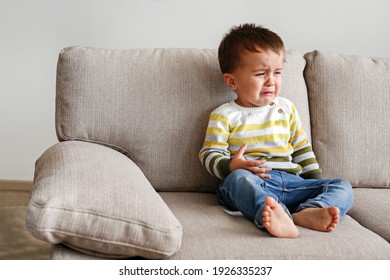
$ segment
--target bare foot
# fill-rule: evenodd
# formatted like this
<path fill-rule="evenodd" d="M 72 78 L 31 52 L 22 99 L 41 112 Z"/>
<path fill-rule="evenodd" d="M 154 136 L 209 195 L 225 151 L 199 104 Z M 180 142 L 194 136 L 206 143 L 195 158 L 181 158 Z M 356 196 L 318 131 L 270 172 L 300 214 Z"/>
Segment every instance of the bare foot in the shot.
<path fill-rule="evenodd" d="M 294 238 L 298 237 L 299 233 L 297 227 L 295 226 L 293 221 L 287 214 L 279 203 L 277 203 L 275 199 L 271 197 L 267 197 L 265 200 L 266 205 L 263 211 L 263 224 L 270 234 L 276 237 L 289 238 Z"/>
<path fill-rule="evenodd" d="M 325 208 L 306 208 L 296 213 L 292 214 L 294 223 L 299 226 L 319 231 L 330 232 L 334 230 L 339 222 L 339 209 L 336 207 L 329 207 Z"/>

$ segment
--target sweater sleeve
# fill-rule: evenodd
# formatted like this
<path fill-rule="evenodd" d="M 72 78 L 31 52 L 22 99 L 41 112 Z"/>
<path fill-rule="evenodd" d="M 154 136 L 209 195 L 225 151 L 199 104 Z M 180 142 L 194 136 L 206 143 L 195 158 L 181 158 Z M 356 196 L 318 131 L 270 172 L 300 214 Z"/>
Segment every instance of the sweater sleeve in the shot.
<path fill-rule="evenodd" d="M 203 146 L 199 154 L 199 158 L 202 164 L 210 174 L 217 177 L 221 179 L 225 178 L 230 172 L 230 167 L 231 158 L 230 153 L 228 149 L 229 127 L 229 121 L 227 117 L 223 115 L 215 113 L 212 113 L 210 117 Z"/>
<path fill-rule="evenodd" d="M 300 176 L 305 179 L 322 179 L 322 172 L 317 161 L 311 145 L 309 140 L 303 128 L 300 118 L 299 114 L 294 105 L 293 106 L 290 121 L 290 127 L 291 135 L 290 142 L 293 148 L 292 159 L 293 162 L 300 165 L 302 168 L 302 172 Z"/>

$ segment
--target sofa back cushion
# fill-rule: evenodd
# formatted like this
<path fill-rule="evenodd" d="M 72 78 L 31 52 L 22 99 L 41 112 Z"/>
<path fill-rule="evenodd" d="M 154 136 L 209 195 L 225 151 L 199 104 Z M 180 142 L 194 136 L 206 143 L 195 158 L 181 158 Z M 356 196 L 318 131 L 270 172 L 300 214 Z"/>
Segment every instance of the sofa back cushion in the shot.
<path fill-rule="evenodd" d="M 389 116 L 390 100 L 390 59 L 366 58 L 316 51 L 305 55 L 307 66 L 305 70 L 305 77 L 308 89 L 312 128 L 312 140 L 317 157 L 326 177 L 341 177 L 350 181 L 354 187 L 390 187 L 390 181 L 390 120 Z"/>
<path fill-rule="evenodd" d="M 216 50 L 184 49 L 147 49 L 115 50 L 75 47 L 65 48 L 60 54 L 57 69 L 56 121 L 57 135 L 60 141 L 79 140 L 97 143 L 111 147 L 127 155 L 139 166 L 156 190 L 175 190 L 214 191 L 218 182 L 206 172 L 198 159 L 198 153 L 202 146 L 210 112 L 216 107 L 235 98 L 235 94 L 225 86 L 218 64 Z M 296 52 L 287 52 L 284 74 L 284 84 L 281 95 L 291 99 L 300 111 L 307 133 L 311 134 L 306 87 L 303 77 L 305 62 L 303 56 Z"/>

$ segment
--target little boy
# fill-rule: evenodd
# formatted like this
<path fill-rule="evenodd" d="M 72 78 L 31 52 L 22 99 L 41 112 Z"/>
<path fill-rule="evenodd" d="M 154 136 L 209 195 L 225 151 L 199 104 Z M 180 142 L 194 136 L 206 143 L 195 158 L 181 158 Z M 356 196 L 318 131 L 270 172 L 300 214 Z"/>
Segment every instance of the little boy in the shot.
<path fill-rule="evenodd" d="M 247 218 L 255 222 L 258 227 L 267 230 L 273 237 L 296 238 L 299 234 L 296 225 L 315 230 L 329 232 L 334 230 L 339 221 L 352 206 L 353 196 L 351 184 L 341 179 L 330 180 L 322 179 L 322 173 L 303 128 L 297 110 L 291 101 L 279 96 L 284 58 L 284 43 L 278 35 L 268 29 L 252 24 L 245 24 L 232 28 L 222 40 L 218 50 L 218 59 L 225 83 L 237 94 L 237 99 L 219 107 L 211 113 L 204 143 L 199 155 L 201 162 L 210 173 L 222 180 L 217 192 L 219 203 L 231 210 L 238 210 Z"/>

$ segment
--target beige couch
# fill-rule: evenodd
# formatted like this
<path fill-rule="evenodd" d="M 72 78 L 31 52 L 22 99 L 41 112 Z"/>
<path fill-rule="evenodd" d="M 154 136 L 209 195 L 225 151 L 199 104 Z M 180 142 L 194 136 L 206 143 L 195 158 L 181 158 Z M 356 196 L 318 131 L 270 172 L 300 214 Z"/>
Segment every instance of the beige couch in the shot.
<path fill-rule="evenodd" d="M 324 233 L 301 228 L 299 239 L 281 239 L 272 237 L 241 216 L 227 214 L 217 203 L 215 192 L 218 182 L 205 171 L 198 158 L 210 112 L 222 103 L 232 100 L 236 96 L 224 85 L 215 50 L 187 49 L 153 49 L 117 50 L 71 47 L 60 52 L 57 72 L 56 127 L 59 143 L 49 148 L 37 161 L 33 190 L 28 208 L 27 227 L 34 236 L 53 244 L 52 259 L 132 258 L 205 259 L 390 259 L 390 123 L 389 119 L 390 97 L 390 59 L 374 59 L 316 51 L 303 55 L 294 51 L 287 51 L 284 68 L 282 95 L 292 100 L 297 106 L 325 177 L 338 177 L 348 179 L 354 187 L 355 199 L 353 208 L 332 233 Z"/>

